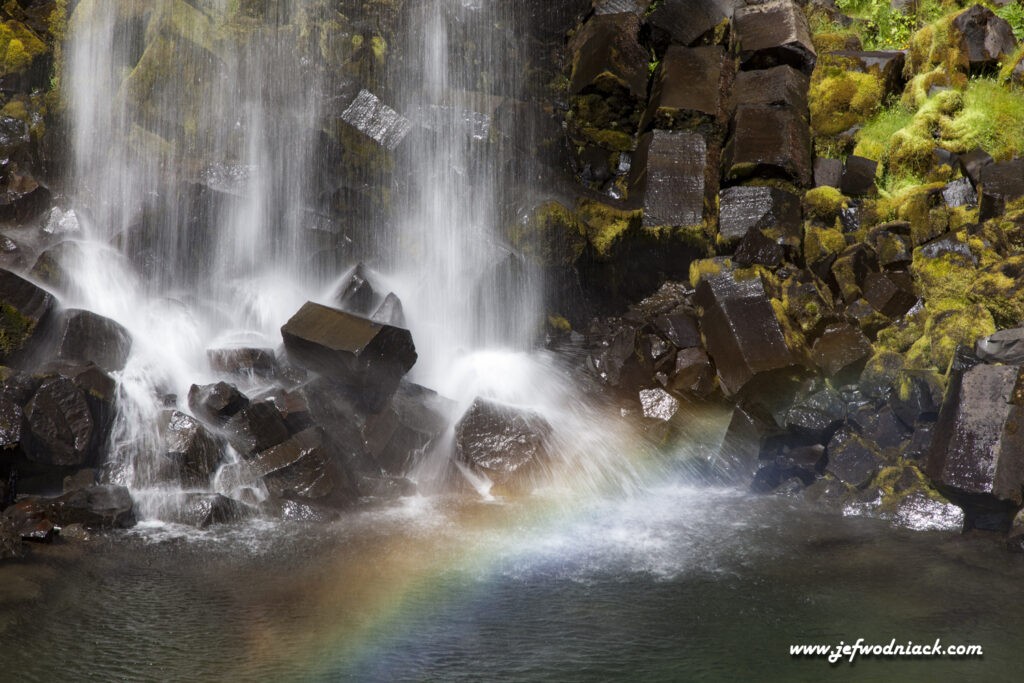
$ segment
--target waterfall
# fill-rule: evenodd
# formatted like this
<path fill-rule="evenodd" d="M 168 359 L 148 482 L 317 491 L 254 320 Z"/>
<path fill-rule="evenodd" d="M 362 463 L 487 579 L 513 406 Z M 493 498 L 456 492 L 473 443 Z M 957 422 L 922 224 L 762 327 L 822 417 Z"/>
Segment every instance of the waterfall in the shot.
<path fill-rule="evenodd" d="M 536 350 L 543 317 L 541 276 L 504 239 L 505 229 L 531 197 L 529 183 L 509 170 L 508 139 L 527 147 L 531 121 L 520 113 L 525 80 L 513 53 L 522 29 L 515 3 L 498 0 L 428 0 L 405 4 L 403 41 L 393 46 L 315 0 L 270 0 L 260 3 L 219 0 L 81 0 L 72 19 L 63 83 L 71 134 L 70 204 L 83 224 L 77 250 L 65 265 L 71 277 L 63 303 L 96 311 L 125 325 L 137 342 L 119 381 L 119 407 L 109 451 L 110 477 L 132 489 L 145 517 L 161 518 L 176 504 L 178 489 L 163 473 L 160 426 L 170 407 L 187 412 L 188 386 L 218 381 L 206 351 L 233 346 L 278 349 L 281 325 L 307 300 L 324 301 L 359 258 L 372 265 L 375 277 L 399 296 L 420 357 L 409 378 L 455 400 L 461 412 L 479 395 L 539 412 L 553 424 L 552 447 L 590 485 L 623 478 L 622 451 L 632 447 L 549 354 Z M 452 450 L 451 431 L 413 475 L 424 484 L 442 479 Z M 374 132 L 348 126 L 346 115 L 362 107 L 386 114 Z M 380 95 L 363 88 L 363 81 L 389 82 Z M 405 126 L 385 131 L 387 121 Z M 249 500 L 266 495 L 256 487 Z"/>

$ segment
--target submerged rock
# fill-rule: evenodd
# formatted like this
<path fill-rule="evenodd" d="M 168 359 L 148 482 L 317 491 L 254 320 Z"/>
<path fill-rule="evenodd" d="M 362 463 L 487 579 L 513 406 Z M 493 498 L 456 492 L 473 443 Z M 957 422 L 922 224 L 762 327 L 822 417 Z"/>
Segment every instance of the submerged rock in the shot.
<path fill-rule="evenodd" d="M 178 505 L 166 513 L 167 521 L 202 529 L 219 524 L 228 524 L 241 521 L 251 516 L 251 510 L 242 503 L 219 494 L 199 493 L 181 494 Z"/>
<path fill-rule="evenodd" d="M 477 398 L 455 427 L 456 456 L 459 461 L 474 470 L 485 475 L 497 486 L 521 486 L 529 483 L 523 479 L 529 477 L 545 464 L 548 458 L 546 440 L 552 428 L 542 416 L 485 399 Z"/>
<path fill-rule="evenodd" d="M 395 392 L 401 379 L 414 366 L 417 356 L 410 333 L 405 329 L 382 324 L 322 305 L 308 302 L 281 328 L 285 346 L 290 357 L 298 364 L 336 380 L 349 390 L 351 397 L 371 413 L 380 410 Z"/>

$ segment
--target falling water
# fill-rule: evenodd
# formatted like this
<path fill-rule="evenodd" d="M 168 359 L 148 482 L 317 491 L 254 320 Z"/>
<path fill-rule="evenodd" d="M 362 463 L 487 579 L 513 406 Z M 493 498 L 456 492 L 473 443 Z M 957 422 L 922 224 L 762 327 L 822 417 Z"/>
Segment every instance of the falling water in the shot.
<path fill-rule="evenodd" d="M 207 359 L 207 350 L 235 345 L 276 349 L 280 344 L 279 327 L 308 299 L 328 301 L 328 293 L 358 256 L 377 266 L 376 275 L 399 295 L 420 356 L 410 378 L 456 400 L 462 410 L 478 395 L 541 412 L 555 427 L 551 446 L 590 485 L 623 478 L 623 450 L 634 448 L 608 427 L 608 416 L 588 402 L 552 355 L 536 352 L 543 282 L 502 236 L 521 205 L 529 202 L 531 187 L 509 174 L 501 140 L 528 134 L 530 120 L 518 118 L 524 81 L 512 50 L 522 29 L 514 3 L 497 0 L 428 0 L 406 4 L 405 41 L 390 70 L 393 104 L 410 123 L 411 133 L 393 139 L 394 174 L 361 179 L 394 200 L 363 215 L 355 204 L 339 218 L 330 205 L 340 160 L 331 150 L 340 112 L 356 95 L 353 72 L 341 74 L 325 60 L 341 51 L 350 62 L 385 46 L 341 30 L 334 36 L 313 19 L 323 4 L 312 0 L 273 0 L 255 17 L 228 0 L 189 3 L 182 0 L 81 0 L 72 22 L 63 81 L 69 109 L 73 157 L 70 201 L 81 217 L 81 234 L 65 265 L 71 275 L 62 301 L 116 319 L 132 333 L 136 343 L 119 381 L 119 410 L 110 447 L 111 478 L 130 487 L 148 517 L 161 517 L 174 502 L 177 489 L 161 472 L 161 418 L 170 406 L 185 411 L 188 386 L 218 380 Z M 416 474 L 422 482 L 437 479 L 451 454 L 451 431 Z"/>

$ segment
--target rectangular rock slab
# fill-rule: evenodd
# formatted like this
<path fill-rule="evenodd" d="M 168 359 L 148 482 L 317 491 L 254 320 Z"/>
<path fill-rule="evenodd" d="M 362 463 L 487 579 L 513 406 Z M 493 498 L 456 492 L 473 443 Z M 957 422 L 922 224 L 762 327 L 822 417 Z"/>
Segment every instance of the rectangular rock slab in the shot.
<path fill-rule="evenodd" d="M 1024 408 L 1010 403 L 1021 373 L 1020 366 L 1001 366 L 981 364 L 954 375 L 946 394 L 927 464 L 927 472 L 936 483 L 956 495 L 978 496 L 995 504 L 1005 503 L 1021 505 L 1024 482 Z"/>
<path fill-rule="evenodd" d="M 802 217 L 799 197 L 779 189 L 763 186 L 739 186 L 724 189 L 719 196 L 719 239 L 726 243 L 733 243 L 743 238 L 752 229 L 767 229 L 778 228 L 781 236 L 800 233 Z"/>
<path fill-rule="evenodd" d="M 765 106 L 788 107 L 809 117 L 808 98 L 810 79 L 805 73 L 786 65 L 759 70 L 738 72 L 733 85 L 733 102 L 736 107 L 751 106 Z"/>
<path fill-rule="evenodd" d="M 409 330 L 379 323 L 313 302 L 307 302 L 281 329 L 285 347 L 290 358 L 297 364 L 333 379 L 352 392 L 352 398 L 363 408 L 373 412 L 380 410 L 395 392 L 401 379 L 415 364 L 417 356 Z"/>
<path fill-rule="evenodd" d="M 816 55 L 806 17 L 800 7 L 791 0 L 776 0 L 737 9 L 734 15 L 733 36 L 738 48 L 741 69 L 746 70 L 762 69 L 785 64 L 793 67 L 808 75 L 812 72 L 816 63 Z"/>
<path fill-rule="evenodd" d="M 394 150 L 413 128 L 411 122 L 393 109 L 382 102 L 375 94 L 363 89 L 341 115 L 341 119 L 388 150 Z"/>
<path fill-rule="evenodd" d="M 983 221 L 1000 215 L 1005 211 L 1006 203 L 1024 196 L 1024 158 L 1010 161 L 994 163 L 983 167 L 980 173 L 980 184 L 978 193 L 980 197 L 979 220 Z"/>
<path fill-rule="evenodd" d="M 701 325 L 709 353 L 715 362 L 723 388 L 728 395 L 737 395 L 748 382 L 761 373 L 798 366 L 799 360 L 795 352 L 790 346 L 759 276 L 737 279 L 731 271 L 726 271 L 703 279 L 697 289 L 695 302 L 704 309 Z"/>
<path fill-rule="evenodd" d="M 732 0 L 663 0 L 651 13 L 647 20 L 656 43 L 674 43 L 684 45 L 692 45 L 708 34 L 732 15 Z"/>
<path fill-rule="evenodd" d="M 724 151 L 723 176 L 726 181 L 741 179 L 753 175 L 766 175 L 790 180 L 803 187 L 809 187 L 813 179 L 811 155 L 811 138 L 808 122 L 799 112 L 787 107 L 762 106 L 740 106 L 734 117 L 731 137 Z"/>
<path fill-rule="evenodd" d="M 712 123 L 722 115 L 721 81 L 725 55 L 724 49 L 719 46 L 688 48 L 675 45 L 669 47 L 662 60 L 656 75 L 649 104 L 645 114 L 642 129 L 653 127 L 668 129 L 676 129 L 690 127 L 704 123 Z"/>
<path fill-rule="evenodd" d="M 631 195 L 642 197 L 643 227 L 700 225 L 704 221 L 707 189 L 708 148 L 704 139 L 699 133 L 655 130 L 642 137 L 637 155 L 634 159 Z"/>
<path fill-rule="evenodd" d="M 625 90 L 631 98 L 639 101 L 646 100 L 647 93 L 649 53 L 639 44 L 640 20 L 634 13 L 598 14 L 590 18 L 573 37 L 568 46 L 572 54 L 573 65 L 569 88 L 571 94 L 578 95 L 595 90 L 606 93 Z"/>

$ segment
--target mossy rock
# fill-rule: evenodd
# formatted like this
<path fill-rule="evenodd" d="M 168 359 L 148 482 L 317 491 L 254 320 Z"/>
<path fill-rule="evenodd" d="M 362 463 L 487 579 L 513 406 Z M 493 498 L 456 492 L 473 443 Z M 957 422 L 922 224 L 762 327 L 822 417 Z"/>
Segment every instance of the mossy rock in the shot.
<path fill-rule="evenodd" d="M 546 266 L 572 266 L 583 252 L 587 243 L 587 227 L 572 211 L 556 201 L 549 201 L 538 207 L 524 224 L 514 226 L 511 231 L 511 243 L 525 256 L 538 264 Z"/>
<path fill-rule="evenodd" d="M 608 259 L 614 250 L 627 236 L 630 231 L 639 231 L 642 215 L 641 211 L 630 211 L 615 208 L 600 202 L 589 200 L 582 200 L 578 202 L 576 215 L 585 227 L 586 237 L 593 249 L 594 254 L 600 259 Z"/>
<path fill-rule="evenodd" d="M 970 286 L 967 297 L 972 301 L 981 304 L 990 312 L 999 328 L 1016 327 L 1024 322 L 1024 256 L 1012 256 L 999 263 L 981 270 Z"/>
<path fill-rule="evenodd" d="M 820 222 L 826 225 L 832 225 L 839 216 L 842 210 L 848 208 L 849 200 L 838 189 L 827 186 L 823 186 L 808 191 L 804 194 L 803 201 L 804 214 L 809 218 Z"/>
<path fill-rule="evenodd" d="M 993 334 L 996 330 L 995 322 L 990 312 L 980 304 L 969 305 L 965 307 L 955 303 L 930 306 L 925 331 L 921 338 L 911 346 L 906 355 L 906 367 L 911 368 L 927 369 L 932 368 L 946 372 L 957 346 L 962 345 L 971 349 L 978 339 Z"/>
<path fill-rule="evenodd" d="M 855 66 L 850 61 L 831 57 L 822 65 L 821 60 L 812 77 L 809 93 L 809 102 L 812 130 L 816 136 L 835 136 L 869 119 L 882 105 L 885 94 L 883 79 L 877 71 L 865 73 L 854 70 Z"/>
<path fill-rule="evenodd" d="M 810 264 L 815 262 L 821 258 L 838 254 L 845 250 L 847 246 L 846 238 L 841 231 L 835 228 L 825 228 L 807 225 L 804 231 L 803 248 L 804 262 Z"/>
<path fill-rule="evenodd" d="M 25 71 L 31 66 L 36 59 L 50 52 L 45 42 L 30 29 L 18 20 L 10 19 L 0 24 L 0 75 L 4 76 Z"/>
<path fill-rule="evenodd" d="M 926 256 L 921 248 L 915 250 L 911 268 L 919 294 L 927 301 L 948 300 L 965 302 L 978 276 L 977 265 L 972 257 L 964 253 L 948 251 L 935 256 Z"/>

